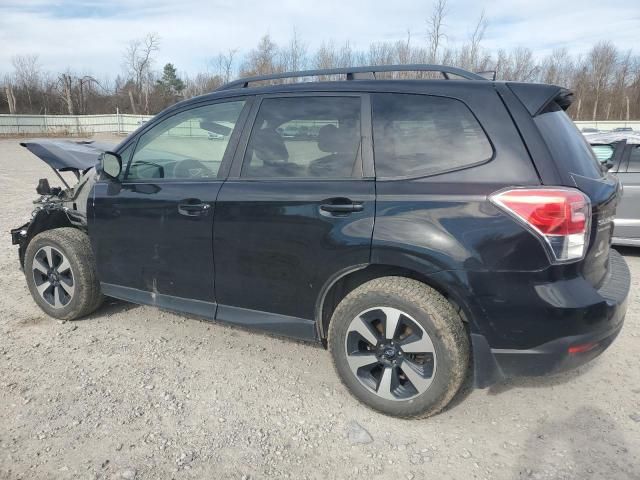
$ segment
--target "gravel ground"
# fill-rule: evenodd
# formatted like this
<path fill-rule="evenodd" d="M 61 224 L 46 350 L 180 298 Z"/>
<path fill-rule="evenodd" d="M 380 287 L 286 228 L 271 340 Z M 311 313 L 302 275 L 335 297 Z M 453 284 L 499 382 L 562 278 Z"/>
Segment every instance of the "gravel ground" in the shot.
<path fill-rule="evenodd" d="M 0 140 L 0 230 L 5 236 L 0 245 L 0 377 L 0 479 L 123 478 L 275 478 L 514 479 L 638 479 L 640 447 L 640 251 L 623 250 L 634 277 L 626 324 L 617 341 L 598 360 L 575 371 L 550 378 L 515 380 L 461 395 L 448 410 L 432 419 L 405 422 L 377 414 L 353 400 L 334 374 L 328 352 L 316 346 L 272 337 L 171 314 L 153 308 L 112 301 L 85 320 L 63 323 L 45 316 L 32 301 L 18 266 L 16 247 L 10 245 L 8 231 L 28 219 L 38 177 L 52 176 L 46 166 L 19 146 L 17 140 Z"/>

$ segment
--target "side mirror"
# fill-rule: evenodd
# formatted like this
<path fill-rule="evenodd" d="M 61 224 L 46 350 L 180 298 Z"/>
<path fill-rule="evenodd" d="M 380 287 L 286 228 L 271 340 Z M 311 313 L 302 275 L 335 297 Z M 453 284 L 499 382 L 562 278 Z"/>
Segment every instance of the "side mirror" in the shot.
<path fill-rule="evenodd" d="M 103 173 L 108 177 L 112 179 L 118 179 L 122 169 L 122 162 L 121 157 L 117 154 L 110 152 L 104 152 L 101 157 L 100 166 Z"/>

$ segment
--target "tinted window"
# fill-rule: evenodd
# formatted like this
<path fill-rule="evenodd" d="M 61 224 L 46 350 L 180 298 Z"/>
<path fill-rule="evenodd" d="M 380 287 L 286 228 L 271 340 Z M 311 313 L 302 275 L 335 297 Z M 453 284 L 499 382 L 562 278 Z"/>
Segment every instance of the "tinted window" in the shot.
<path fill-rule="evenodd" d="M 603 169 L 597 160 L 594 152 L 584 137 L 564 111 L 557 107 L 552 111 L 535 116 L 534 120 L 547 144 L 556 163 L 571 173 L 590 178 L 601 178 L 603 174 Z"/>
<path fill-rule="evenodd" d="M 613 157 L 614 147 L 610 145 L 592 145 L 592 148 L 597 159 L 601 163 L 605 163 Z"/>
<path fill-rule="evenodd" d="M 153 179 L 177 179 L 212 178 L 216 177 L 231 136 L 243 106 L 243 100 L 199 107 L 176 114 L 157 124 L 140 137 L 125 177 L 128 180 Z"/>
<path fill-rule="evenodd" d="M 640 146 L 633 146 L 630 154 L 628 167 L 627 172 L 640 172 Z"/>
<path fill-rule="evenodd" d="M 379 94 L 373 96 L 373 118 L 376 177 L 424 176 L 461 168 L 488 160 L 492 157 L 493 151 L 489 141 L 479 124 L 466 105 L 456 99 L 419 95 L 395 94 Z"/>
<path fill-rule="evenodd" d="M 123 150 L 119 153 L 120 155 L 123 167 L 120 172 L 119 179 L 121 180 L 125 177 L 126 167 L 130 159 L 136 141 L 133 141 Z"/>
<path fill-rule="evenodd" d="M 361 102 L 359 97 L 296 97 L 267 99 L 262 102 L 252 130 L 244 160 L 242 176 L 257 178 L 346 178 L 351 176 L 359 156 L 360 144 L 360 118 Z"/>

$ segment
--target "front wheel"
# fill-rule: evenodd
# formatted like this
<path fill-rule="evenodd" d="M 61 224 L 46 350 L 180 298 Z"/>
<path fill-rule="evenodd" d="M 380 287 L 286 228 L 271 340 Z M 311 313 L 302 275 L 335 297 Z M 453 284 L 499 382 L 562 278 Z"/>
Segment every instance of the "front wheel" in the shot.
<path fill-rule="evenodd" d="M 94 257 L 89 240 L 86 234 L 74 228 L 59 228 L 40 233 L 31 240 L 26 250 L 24 267 L 27 284 L 33 298 L 43 311 L 54 318 L 69 320 L 73 320 L 89 314 L 99 307 L 103 300 L 97 276 Z"/>
<path fill-rule="evenodd" d="M 469 361 L 469 341 L 461 318 L 446 299 L 433 289 L 418 281 L 401 277 L 383 277 L 363 284 L 347 295 L 337 307 L 330 323 L 328 343 L 337 373 L 354 396 L 367 405 L 385 414 L 400 417 L 426 417 L 439 412 L 449 403 L 464 381 Z"/>

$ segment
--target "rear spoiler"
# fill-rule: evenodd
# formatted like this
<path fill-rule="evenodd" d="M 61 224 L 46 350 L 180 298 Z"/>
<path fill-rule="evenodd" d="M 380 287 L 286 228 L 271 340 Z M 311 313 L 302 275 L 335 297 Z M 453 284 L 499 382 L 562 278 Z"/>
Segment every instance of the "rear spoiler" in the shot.
<path fill-rule="evenodd" d="M 573 92 L 565 88 L 553 85 L 546 84 L 526 83 L 517 83 L 509 82 L 505 85 L 512 91 L 533 117 L 553 110 L 556 105 L 566 111 L 573 101 Z"/>

